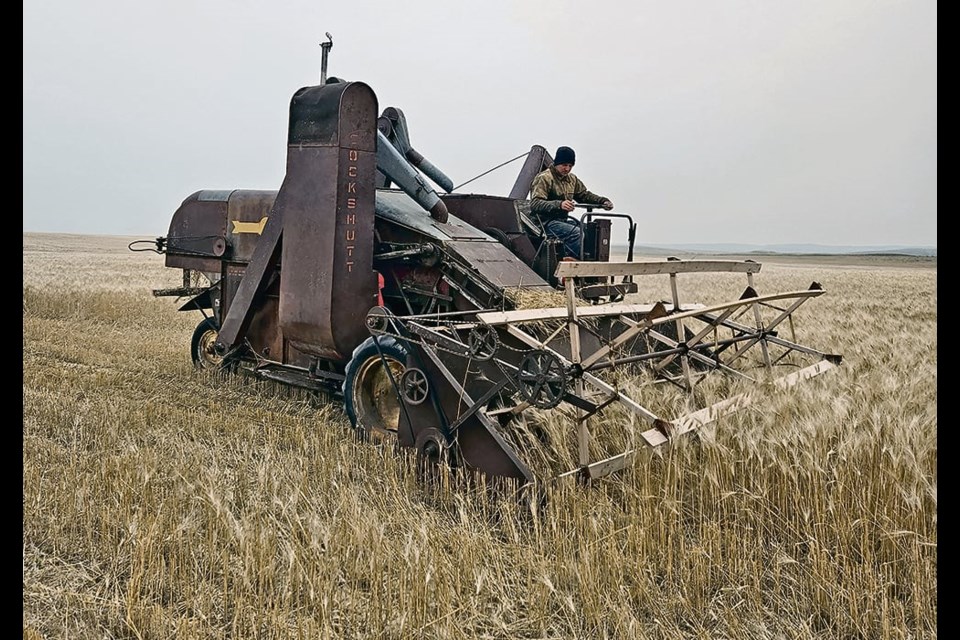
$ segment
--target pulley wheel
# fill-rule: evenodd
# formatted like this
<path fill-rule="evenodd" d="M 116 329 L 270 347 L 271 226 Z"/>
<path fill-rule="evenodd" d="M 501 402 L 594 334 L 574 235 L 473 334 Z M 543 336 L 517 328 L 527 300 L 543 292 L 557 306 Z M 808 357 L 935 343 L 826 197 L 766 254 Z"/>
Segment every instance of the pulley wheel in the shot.
<path fill-rule="evenodd" d="M 441 469 L 444 464 L 449 464 L 449 450 L 446 440 L 439 430 L 433 427 L 421 430 L 417 435 L 415 442 L 417 470 L 420 480 L 429 486 L 435 483 L 441 478 Z"/>
<path fill-rule="evenodd" d="M 400 389 L 404 399 L 409 404 L 414 405 L 418 405 L 422 403 L 427 399 L 429 392 L 429 383 L 425 373 L 421 370 L 417 368 L 407 368 L 402 375 L 400 381 Z"/>
<path fill-rule="evenodd" d="M 518 368 L 517 379 L 518 389 L 524 399 L 536 407 L 543 409 L 552 408 L 558 405 L 566 394 L 567 376 L 561 358 L 548 351 L 539 350 L 530 352 L 523 357 Z"/>
<path fill-rule="evenodd" d="M 495 330 L 488 325 L 478 324 L 471 329 L 468 335 L 469 356 L 474 359 L 480 361 L 486 361 L 491 359 L 496 353 L 499 346 L 499 339 Z"/>
<path fill-rule="evenodd" d="M 389 324 L 389 319 L 391 315 L 390 311 L 386 308 L 377 306 L 372 308 L 367 314 L 365 322 L 367 328 L 372 335 L 381 335 L 387 331 Z"/>

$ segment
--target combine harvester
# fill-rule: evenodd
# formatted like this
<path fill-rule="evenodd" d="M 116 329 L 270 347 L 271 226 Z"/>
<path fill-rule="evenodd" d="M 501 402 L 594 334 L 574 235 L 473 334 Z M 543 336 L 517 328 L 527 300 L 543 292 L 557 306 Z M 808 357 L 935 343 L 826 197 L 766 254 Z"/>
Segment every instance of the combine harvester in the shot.
<path fill-rule="evenodd" d="M 533 145 L 508 196 L 455 193 L 452 181 L 412 146 L 403 111 L 389 106 L 380 113 L 376 93 L 367 84 L 326 77 L 326 59 L 333 40 L 324 43 L 321 83 L 297 90 L 290 101 L 286 176 L 278 191 L 199 191 L 187 197 L 173 215 L 167 236 L 143 242 L 165 257 L 165 266 L 183 270 L 183 286 L 153 294 L 188 299 L 179 309 L 203 314 L 191 341 L 192 359 L 199 368 L 234 371 L 340 397 L 358 435 L 415 449 L 422 464 L 466 468 L 492 479 L 514 479 L 522 486 L 558 477 L 599 478 L 629 465 L 641 447 L 659 447 L 746 405 L 839 365 L 842 358 L 799 343 L 794 333 L 794 314 L 805 302 L 826 293 L 817 282 L 806 289 L 761 295 L 753 282 L 762 265 L 752 261 L 632 261 L 636 226 L 630 215 L 587 210 L 578 220 L 584 231 L 583 255 L 576 261 L 558 261 L 559 243 L 547 237 L 530 214 L 529 191 L 533 177 L 553 160 L 543 147 Z M 736 299 L 712 306 L 681 301 L 678 280 L 690 274 L 743 274 L 746 282 Z M 670 390 L 683 390 L 685 411 L 673 416 L 640 401 Z M 668 279 L 669 299 L 633 304 L 641 279 Z M 617 217 L 628 225 L 627 261 L 610 262 L 611 227 Z M 701 404 L 704 381 L 718 376 L 748 382 L 720 388 L 737 391 Z M 556 415 L 561 440 L 538 427 L 545 414 Z M 567 469 L 538 463 L 553 453 L 575 462 Z M 615 452 L 602 449 L 603 442 L 630 442 Z"/>

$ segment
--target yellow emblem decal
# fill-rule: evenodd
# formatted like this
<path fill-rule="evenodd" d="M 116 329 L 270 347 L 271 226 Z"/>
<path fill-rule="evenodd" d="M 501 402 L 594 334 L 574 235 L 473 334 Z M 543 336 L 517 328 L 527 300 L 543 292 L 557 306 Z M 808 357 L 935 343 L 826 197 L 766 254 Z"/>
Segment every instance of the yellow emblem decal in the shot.
<path fill-rule="evenodd" d="M 249 222 L 233 221 L 233 233 L 237 234 L 240 233 L 254 233 L 261 236 L 264 227 L 268 218 L 269 217 L 263 216 L 259 222 Z"/>

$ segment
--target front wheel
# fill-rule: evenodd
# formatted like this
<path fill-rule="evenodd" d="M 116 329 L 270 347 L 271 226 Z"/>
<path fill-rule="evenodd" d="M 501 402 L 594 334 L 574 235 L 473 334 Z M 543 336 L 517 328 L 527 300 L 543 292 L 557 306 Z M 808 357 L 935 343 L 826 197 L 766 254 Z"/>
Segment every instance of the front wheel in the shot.
<path fill-rule="evenodd" d="M 219 370 L 223 368 L 224 357 L 215 351 L 214 347 L 217 340 L 219 330 L 214 318 L 205 318 L 198 325 L 194 331 L 191 343 L 191 355 L 194 366 L 198 369 L 205 370 Z"/>
<path fill-rule="evenodd" d="M 401 377 L 406 369 L 407 350 L 393 338 L 388 336 L 369 337 L 355 349 L 345 371 L 343 393 L 345 410 L 356 432 L 361 438 L 385 442 L 396 442 L 402 401 L 399 392 Z"/>

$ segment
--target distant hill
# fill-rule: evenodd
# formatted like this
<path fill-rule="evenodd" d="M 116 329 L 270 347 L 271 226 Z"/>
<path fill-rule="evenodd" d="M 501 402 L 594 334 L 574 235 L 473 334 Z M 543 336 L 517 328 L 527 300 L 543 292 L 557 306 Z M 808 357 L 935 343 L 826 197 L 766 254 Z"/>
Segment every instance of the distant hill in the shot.
<path fill-rule="evenodd" d="M 660 254 L 666 255 L 677 252 L 684 253 L 715 254 L 799 254 L 822 255 L 899 255 L 923 257 L 937 257 L 937 247 L 888 245 L 884 246 L 843 246 L 808 244 L 789 244 L 761 245 L 726 243 L 704 243 L 698 244 L 643 245 L 635 247 L 635 253 Z M 617 248 L 625 248 L 624 244 L 614 243 Z"/>

